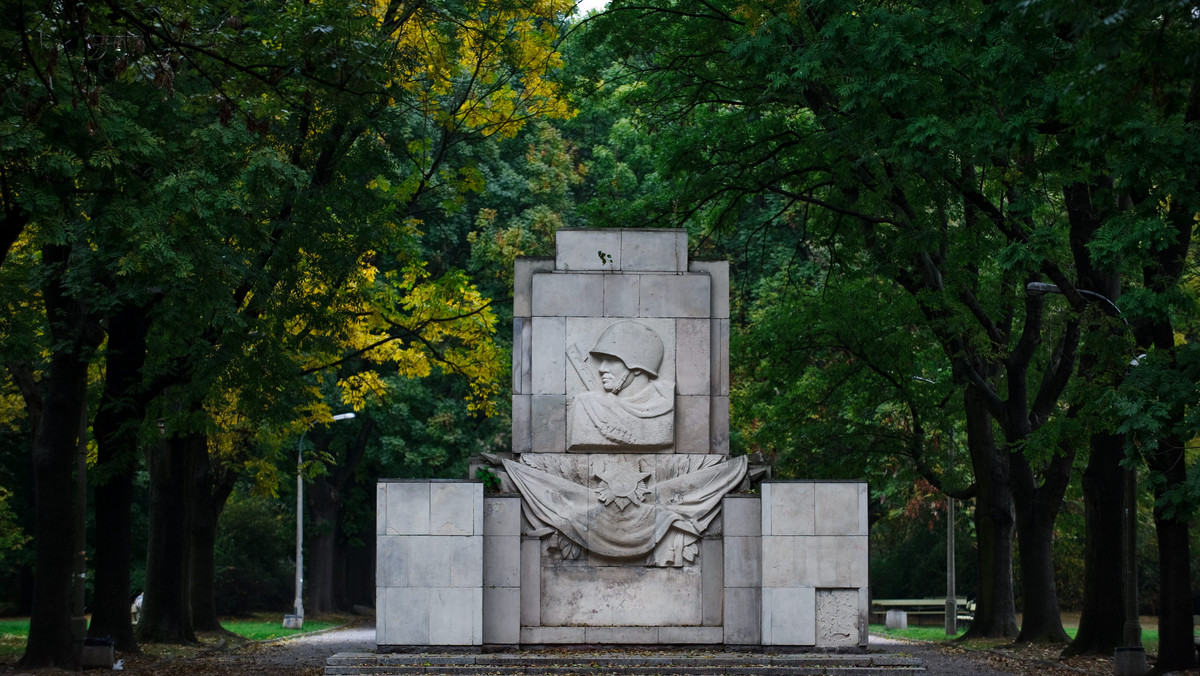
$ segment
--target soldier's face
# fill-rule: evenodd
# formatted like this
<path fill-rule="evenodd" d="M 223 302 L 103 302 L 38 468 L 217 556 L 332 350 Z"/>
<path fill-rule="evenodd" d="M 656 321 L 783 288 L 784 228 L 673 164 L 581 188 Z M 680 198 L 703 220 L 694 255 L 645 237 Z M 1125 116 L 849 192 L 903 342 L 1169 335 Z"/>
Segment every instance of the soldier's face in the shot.
<path fill-rule="evenodd" d="M 604 389 L 611 392 L 616 388 L 621 385 L 629 371 L 621 360 L 606 355 L 600 356 L 597 368 L 600 375 L 601 381 Z"/>

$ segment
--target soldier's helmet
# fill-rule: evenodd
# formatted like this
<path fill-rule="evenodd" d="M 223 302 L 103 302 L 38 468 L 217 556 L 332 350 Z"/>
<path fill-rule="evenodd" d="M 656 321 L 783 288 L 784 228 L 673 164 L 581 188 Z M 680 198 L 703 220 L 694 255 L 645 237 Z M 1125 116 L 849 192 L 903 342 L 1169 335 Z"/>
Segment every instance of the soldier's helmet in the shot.
<path fill-rule="evenodd" d="M 600 336 L 590 354 L 614 357 L 621 360 L 628 369 L 639 369 L 656 378 L 664 356 L 663 342 L 653 329 L 639 321 L 625 320 L 610 325 Z"/>

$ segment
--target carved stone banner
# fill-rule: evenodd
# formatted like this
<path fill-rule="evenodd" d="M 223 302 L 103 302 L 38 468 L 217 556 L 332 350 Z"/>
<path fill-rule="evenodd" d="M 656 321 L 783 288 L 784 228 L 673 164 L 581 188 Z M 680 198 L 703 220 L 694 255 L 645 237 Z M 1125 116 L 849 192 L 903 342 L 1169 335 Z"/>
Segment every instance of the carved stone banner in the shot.
<path fill-rule="evenodd" d="M 575 559 L 585 552 L 640 565 L 677 566 L 694 563 L 697 551 L 696 543 L 717 514 L 723 496 L 740 483 L 746 474 L 746 456 L 726 460 L 719 456 L 568 456 L 543 454 L 522 456 L 522 462 L 504 461 L 505 469 L 522 495 L 525 515 L 535 530 L 551 529 L 558 540 L 553 547 L 563 558 Z"/>

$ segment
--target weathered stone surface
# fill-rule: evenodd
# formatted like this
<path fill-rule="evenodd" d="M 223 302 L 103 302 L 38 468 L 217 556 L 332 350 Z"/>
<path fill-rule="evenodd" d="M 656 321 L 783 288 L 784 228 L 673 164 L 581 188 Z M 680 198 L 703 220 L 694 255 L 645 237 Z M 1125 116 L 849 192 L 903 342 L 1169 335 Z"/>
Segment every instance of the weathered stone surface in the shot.
<path fill-rule="evenodd" d="M 845 647 L 859 645 L 860 635 L 866 627 L 861 625 L 859 614 L 859 589 L 817 589 L 816 594 L 816 645 L 822 647 Z"/>
<path fill-rule="evenodd" d="M 725 396 L 712 396 L 710 400 L 710 451 L 715 454 L 728 455 L 730 450 L 729 445 L 729 433 L 730 417 L 729 398 Z"/>
<path fill-rule="evenodd" d="M 531 395 L 512 395 L 512 453 L 523 453 L 532 451 L 532 430 L 531 426 L 532 410 L 532 402 Z"/>
<path fill-rule="evenodd" d="M 556 268 L 561 271 L 619 271 L 623 269 L 622 248 L 622 230 L 599 230 L 561 229 L 556 234 Z"/>
<path fill-rule="evenodd" d="M 687 270 L 687 234 L 685 230 L 647 230 L 622 230 L 622 244 L 620 268 L 626 271 L 652 271 L 661 270 L 679 272 Z"/>
<path fill-rule="evenodd" d="M 815 491 L 813 482 L 765 482 L 762 489 L 763 535 L 815 535 Z"/>
<path fill-rule="evenodd" d="M 519 536 L 521 523 L 521 501 L 519 497 L 497 497 L 484 497 L 484 526 L 483 535 L 488 536 L 499 536 L 504 535 Z"/>
<path fill-rule="evenodd" d="M 724 559 L 724 583 L 726 587 L 761 587 L 763 578 L 762 573 L 762 545 L 759 537 L 732 537 L 727 534 L 725 538 Z M 726 506 L 730 505 L 727 499 Z"/>
<path fill-rule="evenodd" d="M 808 587 L 797 587 L 775 588 L 763 587 L 762 592 L 762 644 L 778 646 L 811 646 L 816 644 L 815 603 L 815 589 Z"/>
<path fill-rule="evenodd" d="M 564 452 L 566 445 L 566 395 L 532 395 L 531 400 L 531 450 L 535 453 L 551 453 Z"/>
<path fill-rule="evenodd" d="M 480 645 L 482 641 L 482 587 L 473 588 L 438 588 L 430 590 L 429 629 L 430 638 L 429 645 L 456 645 L 463 646 Z"/>
<path fill-rule="evenodd" d="M 376 547 L 376 584 L 380 586 L 407 586 L 409 577 L 408 567 L 411 559 L 409 548 L 410 536 L 382 536 L 377 538 Z"/>
<path fill-rule="evenodd" d="M 730 323 L 728 319 L 715 319 L 710 321 L 711 355 L 711 389 L 710 393 L 714 396 L 729 396 L 729 347 Z"/>
<path fill-rule="evenodd" d="M 718 626 L 686 627 L 658 627 L 658 642 L 662 644 L 710 645 L 720 645 L 724 639 L 724 633 L 722 627 Z"/>
<path fill-rule="evenodd" d="M 542 566 L 541 623 L 547 626 L 651 626 L 700 625 L 702 620 L 701 576 L 698 568 L 587 567 L 579 566 Z"/>
<path fill-rule="evenodd" d="M 566 393 L 566 377 L 567 367 L 566 348 L 566 320 L 562 317 L 535 317 L 533 321 L 532 334 L 532 362 L 531 381 L 532 395 L 560 395 Z"/>
<path fill-rule="evenodd" d="M 762 534 L 761 500 L 757 495 L 732 494 L 725 497 L 723 504 L 724 531 L 726 536 L 756 537 Z"/>
<path fill-rule="evenodd" d="M 430 590 L 423 588 L 397 587 L 378 587 L 377 594 L 376 643 L 380 645 L 431 645 L 429 627 Z"/>
<path fill-rule="evenodd" d="M 385 510 L 382 515 L 384 522 L 384 533 L 390 535 L 425 534 L 429 532 L 430 505 L 429 500 L 429 484 L 425 482 L 387 482 L 379 484 L 377 489 L 385 492 Z"/>
<path fill-rule="evenodd" d="M 710 398 L 706 396 L 676 396 L 676 434 L 675 453 L 706 454 L 711 453 L 710 418 Z"/>
<path fill-rule="evenodd" d="M 515 259 L 514 268 L 514 289 L 513 312 L 515 317 L 532 317 L 532 275 L 541 272 L 548 272 L 554 269 L 555 260 L 551 258 L 528 257 Z"/>
<path fill-rule="evenodd" d="M 718 319 L 729 319 L 729 261 L 692 261 L 689 266 L 690 271 L 698 273 L 705 273 L 709 275 L 711 280 L 711 316 Z"/>
<path fill-rule="evenodd" d="M 615 274 L 603 276 L 604 291 L 603 314 L 606 317 L 637 317 L 640 304 L 640 282 L 641 276 L 637 274 Z"/>
<path fill-rule="evenodd" d="M 483 586 L 488 587 L 519 587 L 521 583 L 521 544 L 519 536 L 483 536 Z"/>
<path fill-rule="evenodd" d="M 585 627 L 585 642 L 591 644 L 653 644 L 659 642 L 659 628 L 650 626 L 594 627 Z"/>
<path fill-rule="evenodd" d="M 762 591 L 760 587 L 735 588 L 727 587 L 725 591 L 724 608 L 724 642 L 728 645 L 757 645 L 762 643 Z"/>
<path fill-rule="evenodd" d="M 710 278 L 706 275 L 679 275 L 645 274 L 641 276 L 639 317 L 681 317 L 710 318 Z"/>
<path fill-rule="evenodd" d="M 535 626 L 541 624 L 541 591 L 541 554 L 542 542 L 538 537 L 521 537 L 521 563 L 520 582 L 521 586 L 520 619 L 521 624 L 525 626 Z"/>
<path fill-rule="evenodd" d="M 520 619 L 521 591 L 519 587 L 483 587 L 483 613 L 482 640 L 484 644 L 517 644 L 520 640 Z"/>
<path fill-rule="evenodd" d="M 580 644 L 585 643 L 585 628 L 581 626 L 523 626 L 521 630 L 521 643 L 526 644 Z"/>
<path fill-rule="evenodd" d="M 579 274 L 554 272 L 533 275 L 533 293 L 532 308 L 534 317 L 594 317 L 603 315 L 604 299 L 604 276 L 593 273 L 585 273 Z"/>
<path fill-rule="evenodd" d="M 706 319 L 677 319 L 676 324 L 676 392 L 681 395 L 709 395 L 711 388 L 711 351 L 710 321 Z"/>
<path fill-rule="evenodd" d="M 866 485 L 858 482 L 823 482 L 814 484 L 815 496 L 815 535 L 867 535 L 866 522 Z"/>
<path fill-rule="evenodd" d="M 724 544 L 721 538 L 708 537 L 701 540 L 701 554 L 700 558 L 702 595 L 702 624 L 706 626 L 720 626 L 723 620 L 724 572 Z"/>
<path fill-rule="evenodd" d="M 433 535 L 482 535 L 483 501 L 481 484 L 462 482 L 434 482 L 429 485 L 429 533 Z"/>
<path fill-rule="evenodd" d="M 512 359 L 512 385 L 514 394 L 532 394 L 532 329 L 533 323 L 532 318 L 524 317 L 514 317 L 513 337 L 514 341 Z"/>

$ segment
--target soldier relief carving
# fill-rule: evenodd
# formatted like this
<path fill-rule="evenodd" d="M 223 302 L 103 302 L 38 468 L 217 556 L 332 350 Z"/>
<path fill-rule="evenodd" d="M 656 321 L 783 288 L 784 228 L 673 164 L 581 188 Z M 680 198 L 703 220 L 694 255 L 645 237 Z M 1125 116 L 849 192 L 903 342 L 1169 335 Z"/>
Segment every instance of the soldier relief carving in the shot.
<path fill-rule="evenodd" d="M 519 463 L 505 459 L 504 467 L 523 497 L 524 514 L 536 533 L 555 534 L 551 549 L 565 559 L 578 559 L 583 551 L 631 563 L 675 567 L 693 563 L 698 552 L 698 540 L 718 514 L 722 497 L 741 482 L 747 470 L 745 455 L 731 460 L 712 455 L 574 456 L 551 454 L 524 454 Z"/>
<path fill-rule="evenodd" d="M 658 377 L 664 356 L 664 342 L 651 327 L 638 321 L 624 320 L 609 325 L 601 334 L 585 360 L 576 344 L 567 349 L 567 357 L 586 389 L 571 400 L 567 420 L 567 449 L 572 451 L 591 450 L 651 450 L 671 447 L 674 440 L 674 382 Z"/>

